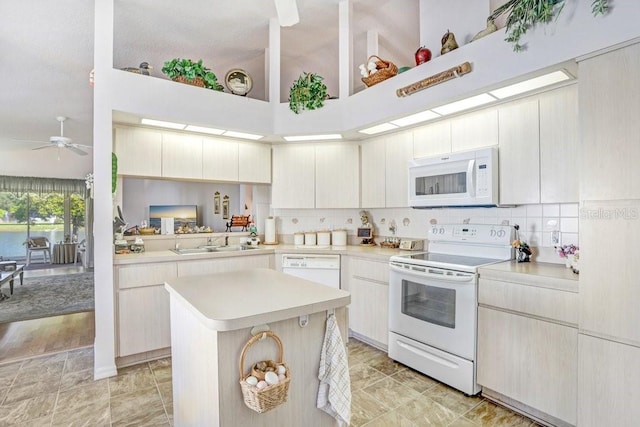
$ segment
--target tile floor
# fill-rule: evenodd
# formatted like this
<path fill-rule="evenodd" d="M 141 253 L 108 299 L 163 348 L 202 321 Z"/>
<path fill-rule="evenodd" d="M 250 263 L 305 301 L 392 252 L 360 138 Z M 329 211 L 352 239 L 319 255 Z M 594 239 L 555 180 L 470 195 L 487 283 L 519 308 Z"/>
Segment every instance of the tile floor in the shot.
<path fill-rule="evenodd" d="M 170 426 L 172 422 L 172 391 L 170 358 L 120 369 L 117 377 L 93 381 L 93 349 L 89 347 L 48 356 L 0 365 L 0 426 Z M 352 427 L 403 426 L 441 426 L 462 427 L 485 426 L 538 426 L 534 422 L 478 397 L 468 397 L 436 381 L 392 361 L 385 353 L 353 339 L 348 343 L 352 393 Z"/>

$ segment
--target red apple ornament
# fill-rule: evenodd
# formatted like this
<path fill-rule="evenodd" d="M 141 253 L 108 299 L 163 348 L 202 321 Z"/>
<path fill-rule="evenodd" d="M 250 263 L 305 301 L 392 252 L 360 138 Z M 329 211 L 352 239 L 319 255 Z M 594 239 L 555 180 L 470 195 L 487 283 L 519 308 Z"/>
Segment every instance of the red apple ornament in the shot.
<path fill-rule="evenodd" d="M 429 61 L 431 59 L 432 55 L 431 51 L 427 48 L 423 46 L 422 46 L 414 53 L 416 65 L 419 65 Z"/>

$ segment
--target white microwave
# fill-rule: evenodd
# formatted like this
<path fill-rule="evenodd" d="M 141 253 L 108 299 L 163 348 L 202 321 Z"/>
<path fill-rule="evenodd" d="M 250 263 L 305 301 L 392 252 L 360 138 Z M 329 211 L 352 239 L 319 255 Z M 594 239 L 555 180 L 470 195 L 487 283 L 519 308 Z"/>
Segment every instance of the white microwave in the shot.
<path fill-rule="evenodd" d="M 483 207 L 496 206 L 499 202 L 498 179 L 498 151 L 497 146 L 471 151 L 443 155 L 436 157 L 420 158 L 409 161 L 409 205 L 414 208 L 479 206 Z"/>

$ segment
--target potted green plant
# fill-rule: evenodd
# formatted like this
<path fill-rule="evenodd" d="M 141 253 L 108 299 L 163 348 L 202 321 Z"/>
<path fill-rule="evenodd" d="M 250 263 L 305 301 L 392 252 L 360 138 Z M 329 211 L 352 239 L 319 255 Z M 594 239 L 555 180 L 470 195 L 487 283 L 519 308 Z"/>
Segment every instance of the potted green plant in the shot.
<path fill-rule="evenodd" d="M 522 51 L 524 46 L 519 43 L 522 36 L 526 33 L 528 29 L 539 23 L 547 23 L 560 14 L 564 6 L 564 0 L 509 0 L 497 9 L 489 16 L 488 20 L 494 20 L 499 16 L 506 13 L 508 14 L 506 25 L 507 35 L 506 41 L 512 43 L 514 51 Z M 591 5 L 593 16 L 603 15 L 607 12 L 609 0 L 592 0 Z"/>
<path fill-rule="evenodd" d="M 299 114 L 302 109 L 313 110 L 323 107 L 324 101 L 327 97 L 327 87 L 323 82 L 324 78 L 317 74 L 304 72 L 293 84 L 290 89 L 289 107 L 294 113 Z"/>
<path fill-rule="evenodd" d="M 172 80 L 222 92 L 223 86 L 218 81 L 216 75 L 208 68 L 202 65 L 202 60 L 195 62 L 189 59 L 184 59 L 176 58 L 172 60 L 165 62 L 161 71 Z"/>

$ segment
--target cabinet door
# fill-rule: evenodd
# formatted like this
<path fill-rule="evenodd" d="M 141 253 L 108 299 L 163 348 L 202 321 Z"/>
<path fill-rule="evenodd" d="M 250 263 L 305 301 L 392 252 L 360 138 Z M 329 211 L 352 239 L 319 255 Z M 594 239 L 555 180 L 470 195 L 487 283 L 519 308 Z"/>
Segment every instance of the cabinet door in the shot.
<path fill-rule="evenodd" d="M 165 177 L 189 179 L 202 179 L 202 167 L 203 163 L 202 158 L 202 138 L 198 136 L 194 136 L 185 134 L 167 133 L 163 133 L 162 152 L 162 176 Z"/>
<path fill-rule="evenodd" d="M 238 171 L 239 165 L 238 142 L 228 140 L 221 138 L 206 137 L 202 139 L 202 178 L 208 180 L 237 182 L 239 174 Z"/>
<path fill-rule="evenodd" d="M 271 255 L 258 255 L 254 256 L 242 256 L 200 260 L 186 261 L 178 263 L 178 276 L 181 277 L 196 275 L 212 274 L 224 272 L 235 271 L 252 268 L 272 268 Z"/>
<path fill-rule="evenodd" d="M 480 111 L 466 114 L 451 120 L 451 143 L 453 152 L 461 151 L 465 151 L 477 148 L 498 145 L 499 138 L 498 125 L 498 114 L 495 109 L 490 108 Z"/>
<path fill-rule="evenodd" d="M 349 307 L 349 329 L 365 338 L 370 339 L 382 345 L 386 348 L 388 345 L 388 285 L 383 284 L 364 279 L 350 277 L 349 289 L 351 293 L 351 303 Z"/>
<path fill-rule="evenodd" d="M 505 204 L 531 204 L 540 202 L 539 136 L 538 99 L 528 99 L 503 106 L 499 110 L 499 161 L 500 203 Z"/>
<path fill-rule="evenodd" d="M 451 124 L 450 120 L 445 120 L 420 127 L 413 130 L 413 158 L 436 156 L 437 155 L 451 153 L 452 149 L 451 130 Z"/>
<path fill-rule="evenodd" d="M 163 285 L 125 289 L 118 290 L 118 331 L 119 357 L 170 347 L 171 343 L 169 296 Z"/>
<path fill-rule="evenodd" d="M 578 99 L 577 84 L 542 94 L 539 99 L 540 115 L 540 189 L 541 203 L 559 203 L 578 202 L 579 197 L 578 190 L 579 184 L 578 161 L 580 152 L 579 143 L 579 132 Z"/>
<path fill-rule="evenodd" d="M 250 183 L 271 183 L 271 148 L 270 144 L 252 143 L 243 142 L 239 144 L 239 181 Z"/>
<path fill-rule="evenodd" d="M 141 128 L 115 128 L 115 152 L 118 159 L 118 175 L 150 177 L 160 177 L 162 173 L 162 132 Z"/>
<path fill-rule="evenodd" d="M 392 207 L 408 207 L 408 163 L 413 157 L 413 133 L 410 131 L 394 134 L 386 138 L 385 195 L 385 203 L 387 208 Z"/>
<path fill-rule="evenodd" d="M 360 175 L 359 166 L 359 146 L 354 144 L 318 144 L 315 149 L 316 160 L 315 177 L 316 208 L 358 208 L 360 204 L 359 193 L 360 189 L 359 182 Z"/>
<path fill-rule="evenodd" d="M 573 425 L 576 425 L 577 405 L 577 346 L 578 336 L 577 329 L 553 323 L 483 307 L 479 307 L 478 316 L 478 353 L 477 380 L 479 384 L 515 400 Z"/>
<path fill-rule="evenodd" d="M 272 193 L 272 207 L 277 208 L 315 208 L 315 147 L 311 145 L 278 145 L 273 147 L 273 170 Z"/>
<path fill-rule="evenodd" d="M 361 207 L 366 208 L 385 208 L 385 165 L 386 161 L 385 142 L 384 138 L 378 138 L 363 142 L 361 146 Z"/>

